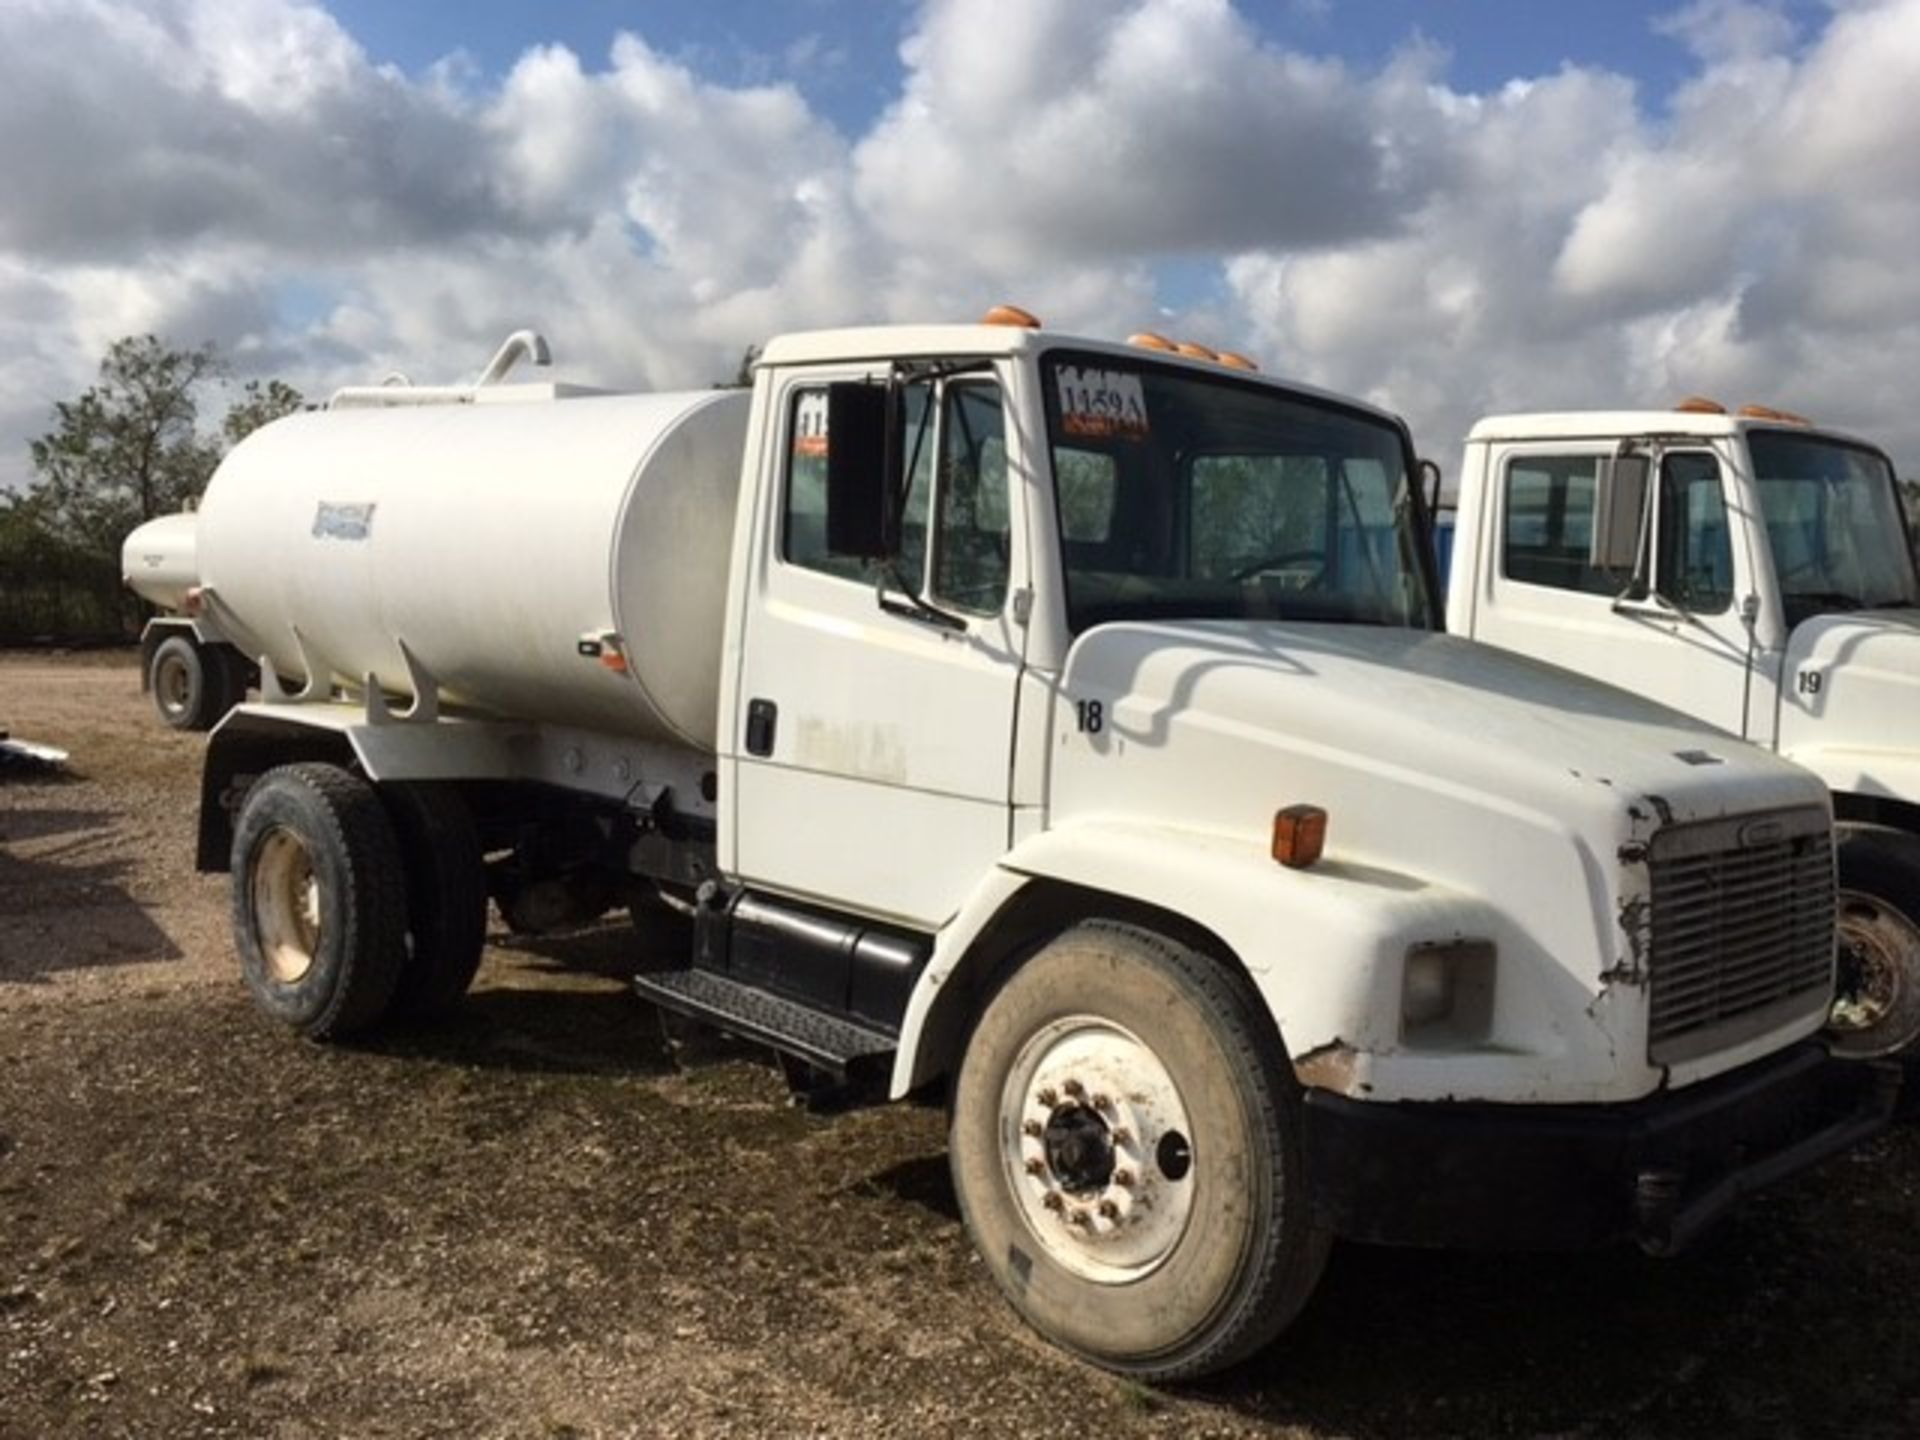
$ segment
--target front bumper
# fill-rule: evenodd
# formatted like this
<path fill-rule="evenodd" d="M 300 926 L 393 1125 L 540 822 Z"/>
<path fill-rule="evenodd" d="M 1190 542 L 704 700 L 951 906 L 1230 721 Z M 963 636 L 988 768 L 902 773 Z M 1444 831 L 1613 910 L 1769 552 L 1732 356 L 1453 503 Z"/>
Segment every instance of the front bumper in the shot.
<path fill-rule="evenodd" d="M 1344 1238 L 1384 1244 L 1513 1250 L 1574 1248 L 1628 1239 L 1662 1255 L 1680 1250 L 1737 1200 L 1853 1146 L 1884 1128 L 1899 1101 L 1901 1069 L 1832 1059 L 1820 1043 L 1808 1041 L 1722 1077 L 1627 1104 L 1538 1106 L 1461 1103 L 1367 1103 L 1317 1089 L 1306 1092 L 1305 1159 L 1317 1222 Z"/>

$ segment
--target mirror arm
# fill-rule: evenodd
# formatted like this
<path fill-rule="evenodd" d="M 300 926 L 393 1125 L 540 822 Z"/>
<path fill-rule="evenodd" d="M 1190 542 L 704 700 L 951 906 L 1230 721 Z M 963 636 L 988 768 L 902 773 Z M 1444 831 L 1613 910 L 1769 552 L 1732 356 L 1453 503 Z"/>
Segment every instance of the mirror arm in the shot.
<path fill-rule="evenodd" d="M 879 565 L 880 575 L 876 585 L 876 601 L 881 611 L 906 618 L 919 620 L 953 632 L 964 632 L 970 627 L 965 619 L 937 607 L 907 585 L 895 562 L 891 558 Z"/>

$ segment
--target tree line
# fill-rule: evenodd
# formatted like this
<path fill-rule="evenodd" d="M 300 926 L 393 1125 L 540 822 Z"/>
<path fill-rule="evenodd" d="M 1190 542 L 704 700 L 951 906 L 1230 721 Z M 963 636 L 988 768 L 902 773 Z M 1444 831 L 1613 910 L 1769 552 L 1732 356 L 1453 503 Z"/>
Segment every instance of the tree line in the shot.
<path fill-rule="evenodd" d="M 54 428 L 30 443 L 31 480 L 22 492 L 0 492 L 0 644 L 119 640 L 137 634 L 144 607 L 122 584 L 119 552 L 127 533 L 146 520 L 179 511 L 196 502 L 221 458 L 253 429 L 306 406 L 302 393 L 280 380 L 248 380 L 234 392 L 227 363 L 215 347 L 176 348 L 149 334 L 118 339 L 105 353 L 95 383 L 76 398 L 54 404 Z M 203 420 L 203 407 L 219 391 L 227 391 L 227 408 L 211 428 Z"/>

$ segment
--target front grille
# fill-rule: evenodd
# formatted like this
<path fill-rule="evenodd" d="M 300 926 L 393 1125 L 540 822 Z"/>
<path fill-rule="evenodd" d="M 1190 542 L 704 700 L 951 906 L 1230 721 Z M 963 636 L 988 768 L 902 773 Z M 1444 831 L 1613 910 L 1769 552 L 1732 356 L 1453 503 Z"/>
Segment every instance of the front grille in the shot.
<path fill-rule="evenodd" d="M 1656 1064 L 1678 1063 L 1743 1041 L 1826 1005 L 1831 997 L 1835 941 L 1835 876 L 1830 823 L 1823 809 L 1801 808 L 1667 827 L 1648 846 L 1651 893 L 1649 1058 Z"/>

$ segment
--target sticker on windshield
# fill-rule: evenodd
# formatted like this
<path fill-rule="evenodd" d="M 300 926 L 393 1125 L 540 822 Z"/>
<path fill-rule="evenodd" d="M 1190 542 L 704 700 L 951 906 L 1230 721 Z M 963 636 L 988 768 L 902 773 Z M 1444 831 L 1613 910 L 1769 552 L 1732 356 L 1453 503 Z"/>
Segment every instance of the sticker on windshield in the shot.
<path fill-rule="evenodd" d="M 1120 371 L 1062 366 L 1057 372 L 1061 428 L 1065 434 L 1080 437 L 1114 437 L 1133 440 L 1147 439 L 1150 429 L 1141 376 Z"/>
<path fill-rule="evenodd" d="M 828 452 L 827 426 L 828 406 L 826 391 L 809 389 L 800 394 L 796 411 L 793 434 L 793 454 L 798 457 L 824 457 Z"/>

